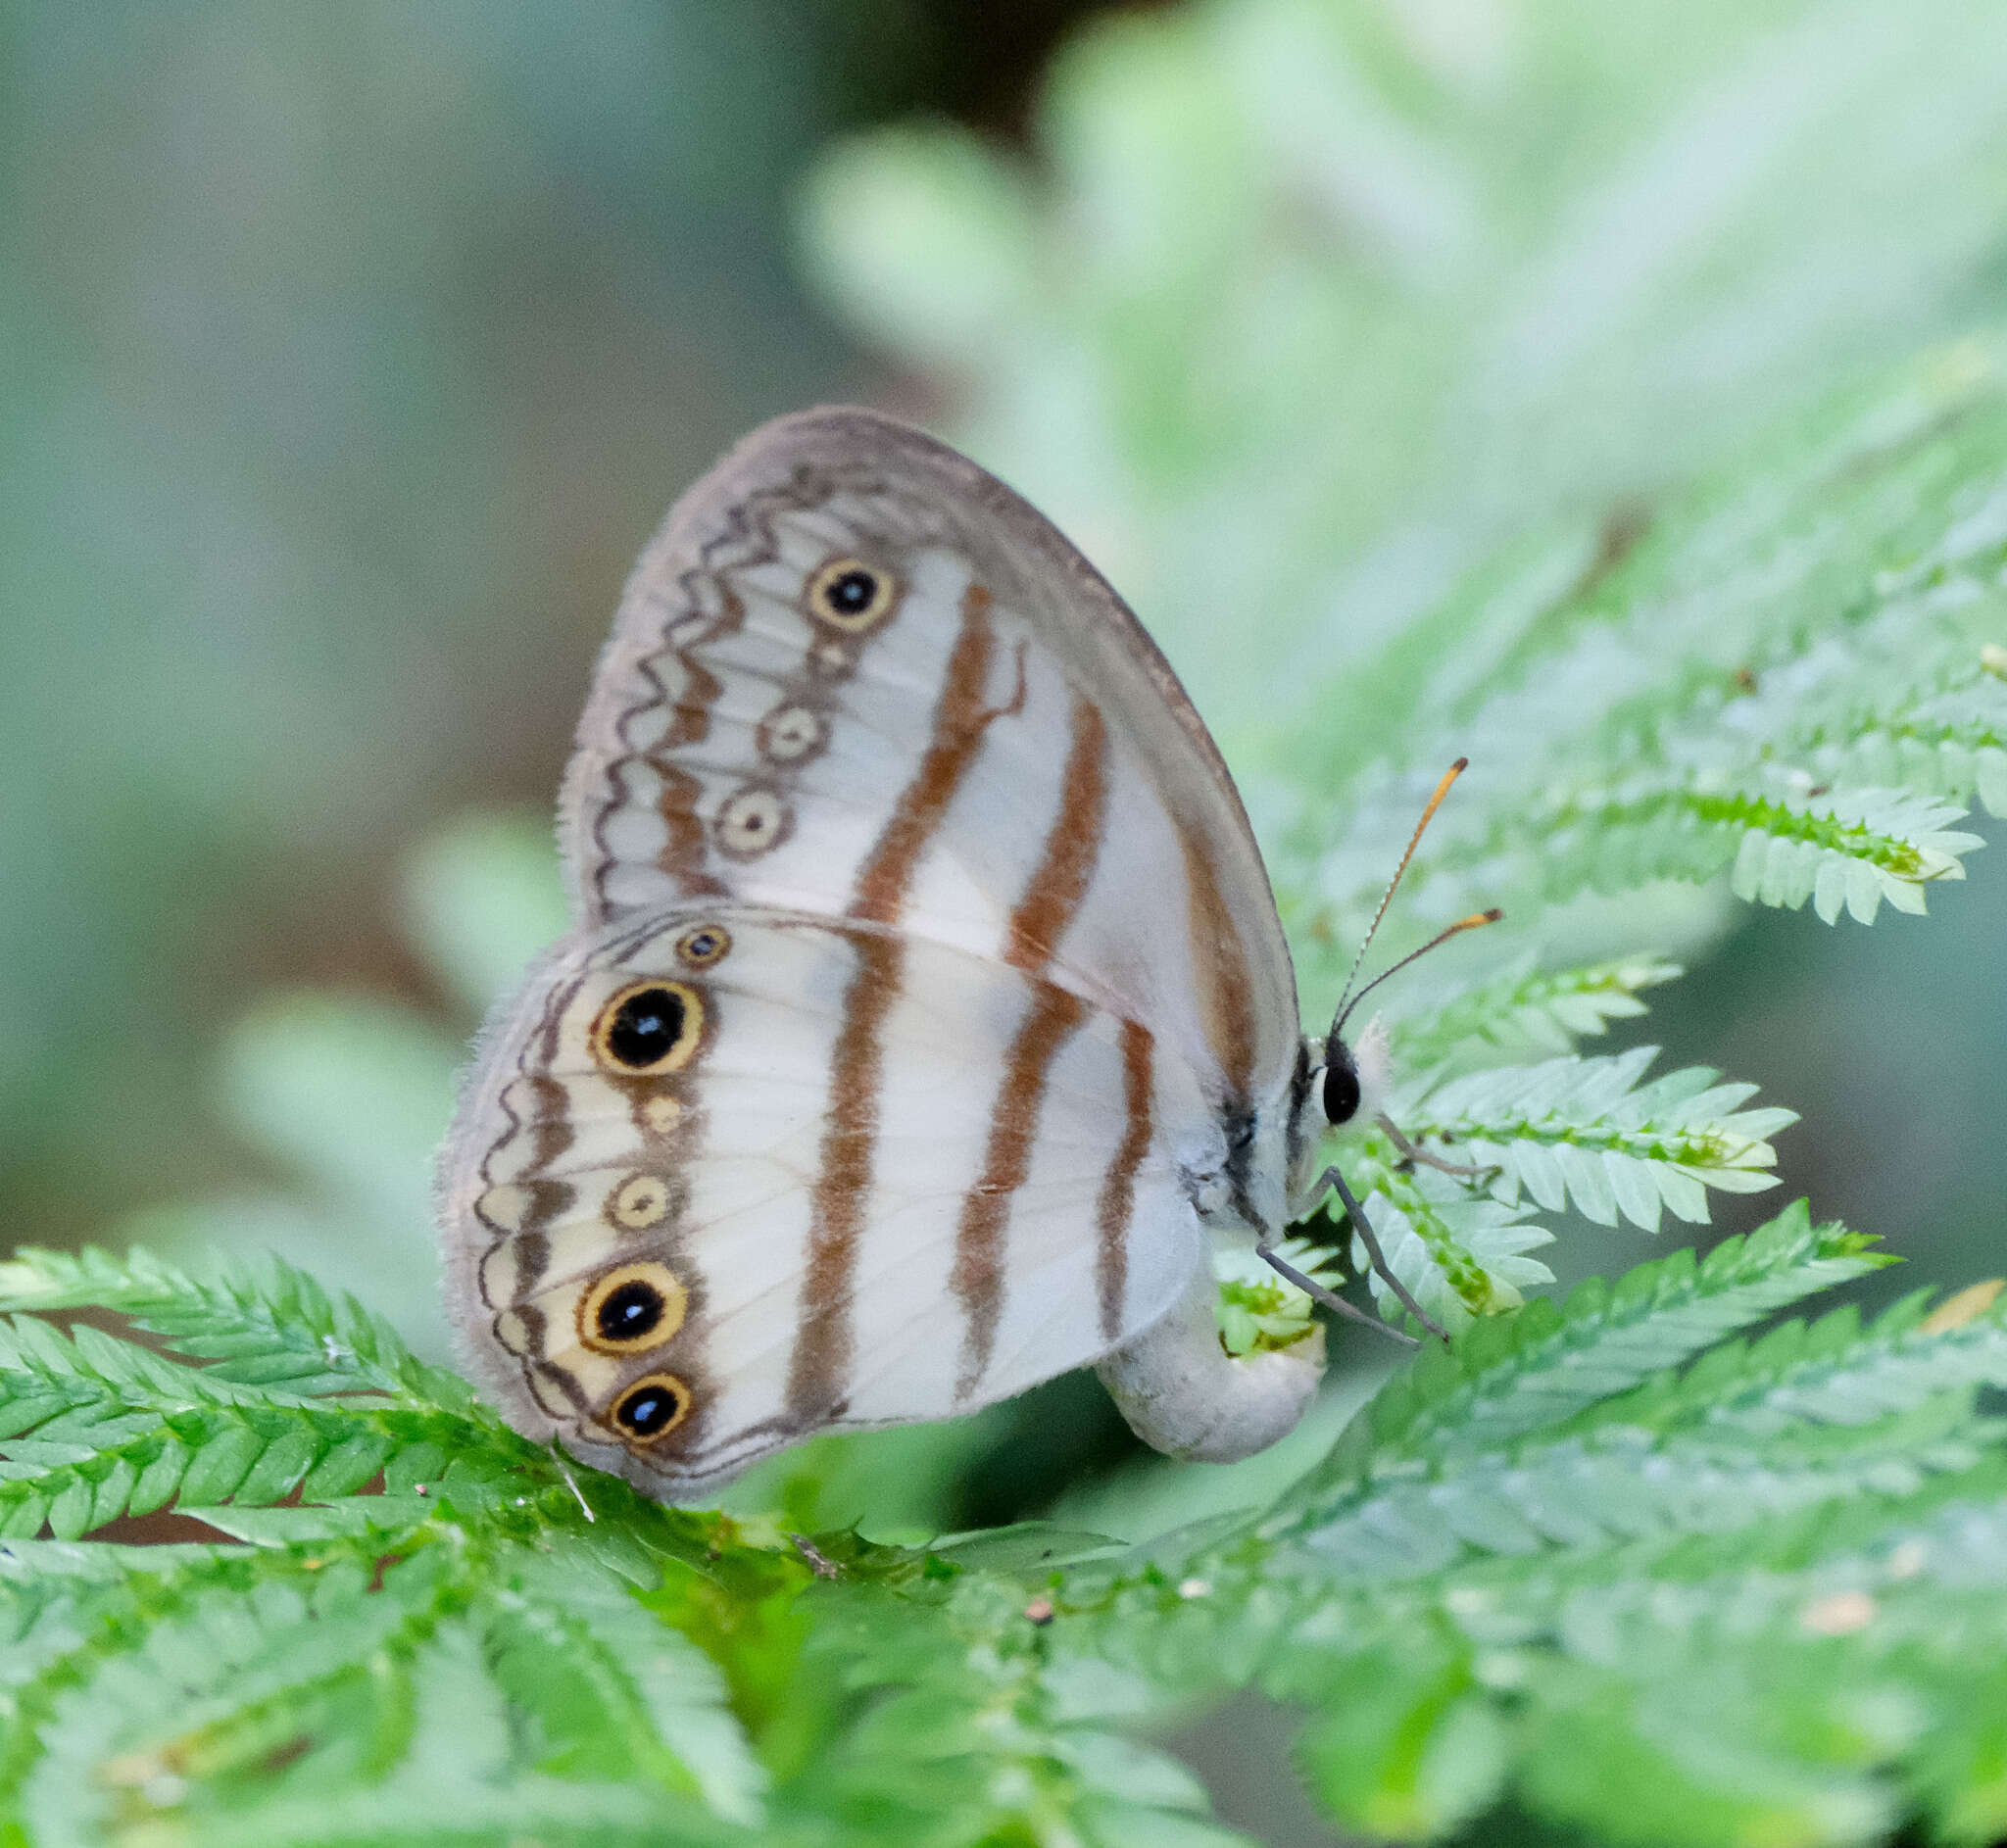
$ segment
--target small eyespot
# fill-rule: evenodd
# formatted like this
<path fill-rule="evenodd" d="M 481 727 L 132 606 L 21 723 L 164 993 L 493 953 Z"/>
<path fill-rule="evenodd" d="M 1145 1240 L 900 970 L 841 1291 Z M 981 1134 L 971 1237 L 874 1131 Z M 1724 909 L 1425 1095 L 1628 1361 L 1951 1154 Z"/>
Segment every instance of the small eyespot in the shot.
<path fill-rule="evenodd" d="M 777 708 L 760 721 L 756 740 L 759 749 L 769 760 L 786 763 L 798 762 L 818 751 L 826 741 L 827 726 L 821 715 L 807 705 L 788 705 Z"/>
<path fill-rule="evenodd" d="M 764 788 L 750 786 L 738 790 L 720 808 L 713 823 L 713 834 L 721 850 L 734 858 L 751 858 L 771 850 L 787 837 L 792 825 L 791 812 L 778 795 Z"/>
<path fill-rule="evenodd" d="M 687 1385 L 670 1374 L 654 1374 L 643 1379 L 625 1391 L 612 1408 L 612 1419 L 623 1435 L 643 1441 L 653 1441 L 670 1433 L 688 1417 L 693 1399 Z"/>
<path fill-rule="evenodd" d="M 594 1352 L 623 1355 L 659 1345 L 672 1337 L 682 1326 L 687 1307 L 687 1294 L 676 1275 L 660 1263 L 646 1262 L 620 1266 L 603 1275 L 581 1298 L 576 1315 L 579 1339 Z"/>
<path fill-rule="evenodd" d="M 637 1172 L 624 1180 L 614 1191 L 608 1202 L 608 1214 L 619 1229 L 632 1232 L 647 1231 L 661 1224 L 668 1215 L 672 1200 L 670 1184 L 660 1175 Z"/>
<path fill-rule="evenodd" d="M 731 948 L 731 937 L 723 927 L 715 925 L 701 925 L 685 933 L 675 944 L 675 954 L 685 966 L 697 969 L 707 968 L 721 960 Z"/>
<path fill-rule="evenodd" d="M 696 991 L 681 983 L 644 980 L 622 989 L 603 1006 L 589 1037 L 593 1055 L 602 1066 L 619 1075 L 646 1076 L 674 1072 L 686 1066 L 700 1042 L 705 1007 Z"/>
<path fill-rule="evenodd" d="M 810 615 L 849 633 L 860 633 L 877 625 L 891 612 L 900 591 L 892 573 L 852 557 L 839 557 L 824 563 L 810 579 L 806 597 Z"/>
<path fill-rule="evenodd" d="M 1323 1077 L 1321 1101 L 1327 1122 L 1335 1126 L 1349 1122 L 1359 1109 L 1362 1098 L 1360 1080 L 1350 1050 L 1334 1037 Z"/>

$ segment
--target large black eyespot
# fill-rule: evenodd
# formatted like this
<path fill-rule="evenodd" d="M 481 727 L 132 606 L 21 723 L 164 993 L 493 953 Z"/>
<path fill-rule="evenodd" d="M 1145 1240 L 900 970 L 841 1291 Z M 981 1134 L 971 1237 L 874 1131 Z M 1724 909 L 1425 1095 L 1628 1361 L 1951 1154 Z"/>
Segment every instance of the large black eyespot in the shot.
<path fill-rule="evenodd" d="M 693 1401 L 688 1387 L 672 1375 L 656 1373 L 635 1384 L 617 1400 L 612 1411 L 613 1422 L 625 1435 L 644 1440 L 659 1438 L 679 1425 L 688 1415 Z"/>
<path fill-rule="evenodd" d="M 877 593 L 877 580 L 868 570 L 854 568 L 842 573 L 827 584 L 823 592 L 825 604 L 833 613 L 856 616 L 869 608 Z"/>
<path fill-rule="evenodd" d="M 594 1055 L 602 1065 L 621 1074 L 647 1075 L 682 1069 L 696 1049 L 703 1022 L 703 1003 L 696 991 L 681 983 L 643 981 L 622 990 L 604 1006 L 593 1028 L 591 1042 Z"/>
<path fill-rule="evenodd" d="M 1328 1124 L 1339 1125 L 1350 1121 L 1359 1108 L 1362 1098 L 1360 1080 L 1349 1048 L 1334 1037 L 1327 1049 L 1327 1061 L 1323 1075 L 1322 1105 Z"/>
<path fill-rule="evenodd" d="M 852 557 L 841 557 L 825 562 L 809 581 L 807 597 L 810 614 L 848 632 L 859 632 L 875 625 L 889 613 L 899 594 L 897 582 L 891 573 Z"/>
<path fill-rule="evenodd" d="M 688 1297 L 682 1284 L 667 1267 L 655 1261 L 623 1265 L 602 1276 L 578 1303 L 577 1324 L 579 1338 L 589 1349 L 604 1353 L 627 1353 L 661 1344 L 677 1334 L 685 1318 Z"/>

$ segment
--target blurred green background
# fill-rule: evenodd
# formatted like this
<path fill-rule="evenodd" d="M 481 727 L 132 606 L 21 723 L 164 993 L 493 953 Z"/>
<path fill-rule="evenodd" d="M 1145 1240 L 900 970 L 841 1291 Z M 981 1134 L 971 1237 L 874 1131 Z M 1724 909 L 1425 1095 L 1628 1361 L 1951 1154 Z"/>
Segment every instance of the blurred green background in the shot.
<path fill-rule="evenodd" d="M 929 107 L 1007 129 L 1064 7 L 930 8 L 916 0 L 761 0 L 716 4 L 159 7 L 0 4 L 0 1198 L 23 1237 L 100 1233 L 123 1208 L 241 1178 L 258 1164 L 219 1119 L 214 1053 L 230 1020 L 270 984 L 321 982 L 438 1004 L 394 926 L 393 869 L 414 841 L 465 803 L 549 802 L 587 670 L 632 555 L 671 495 L 752 421 L 807 401 L 888 389 L 801 292 L 788 254 L 788 204 L 817 147 L 838 130 Z"/>
<path fill-rule="evenodd" d="M 2007 309 L 2007 19 L 1951 0 L 1247 0 L 1119 9 L 1073 0 L 782 0 L 184 7 L 3 0 L 0 48 L 0 1200 L 13 1239 L 266 1243 L 368 1295 L 436 1346 L 426 1164 L 478 1008 L 559 922 L 545 822 L 587 674 L 631 559 L 670 499 L 735 435 L 781 409 L 855 395 L 926 418 L 1030 492 L 1111 571 L 1186 675 L 1267 827 L 1285 812 L 1292 744 L 1313 734 L 1337 773 L 1387 748 L 1343 701 L 1347 666 L 1500 545 L 1610 533 L 1686 476 L 1822 393 Z M 1781 1143 L 1783 1190 L 1725 1209 L 1747 1225 L 1794 1191 L 1910 1254 L 1909 1282 L 1999 1268 L 2007 1032 L 2007 856 L 1983 855 L 1925 921 L 1886 913 L 1873 930 L 1736 907 L 1729 931 L 1635 1031 L 1805 1113 Z M 794 1488 L 846 1520 L 896 1478 L 926 1486 L 877 1518 L 994 1520 L 1043 1508 L 1112 1521 L 1095 1471 L 1127 1466 L 1097 1394 L 1062 1386 L 1034 1443 L 1013 1424 L 903 1436 L 898 1471 Z M 1643 1238 L 1589 1231 L 1557 1255 L 1564 1275 L 1635 1262 Z M 1190 1497 L 1132 1483 L 1125 1519 L 1175 1518 Z"/>

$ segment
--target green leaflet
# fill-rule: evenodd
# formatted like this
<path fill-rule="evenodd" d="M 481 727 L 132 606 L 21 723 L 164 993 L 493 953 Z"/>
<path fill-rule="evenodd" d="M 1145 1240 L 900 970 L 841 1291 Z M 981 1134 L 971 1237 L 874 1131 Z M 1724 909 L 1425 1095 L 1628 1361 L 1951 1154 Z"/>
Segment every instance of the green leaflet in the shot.
<path fill-rule="evenodd" d="M 1505 1798 L 1618 1840 L 1700 1843 L 1711 1828 L 1852 1841 L 1921 1808 L 1965 1840 L 1999 1824 L 1997 1657 L 2006 1638 L 2007 1454 L 1975 1390 L 2007 1383 L 2007 1296 L 1982 1289 L 1933 1309 L 1916 1296 L 1864 1328 L 1851 1308 L 1738 1339 L 1777 1310 L 1885 1260 L 1799 1205 L 1696 1262 L 1687 1250 L 1426 1348 L 1359 1413 L 1330 1457 L 1262 1516 L 1210 1523 L 1134 1550 L 1030 1529 L 915 1552 L 675 1513 L 441 1406 L 326 1401 L 222 1381 L 105 1336 L 14 1333 L 12 1380 L 63 1404 L 0 1443 L 37 1494 L 60 1473 L 101 1483 L 135 1441 L 126 1422 L 173 1400 L 188 1459 L 177 1481 L 231 1499 L 179 1504 L 245 1542 L 148 1548 L 27 1537 L 0 1554 L 0 1820 L 30 1841 L 370 1842 L 465 1839 L 529 1826 L 552 1840 L 932 1843 L 1052 1833 L 1087 1842 L 1226 1844 L 1189 1775 L 1127 1733 L 1200 1693 L 1249 1681 L 1306 1713 L 1301 1761 L 1312 1791 L 1346 1824 L 1406 1839 L 1442 1832 Z M 326 1463 L 368 1432 L 393 1440 L 374 1495 Z M 251 1287 L 208 1300 L 220 1329 L 261 1312 Z M 125 1506 L 116 1496 L 56 1528 L 85 1532 Z M 1617 1771 L 1652 1780 L 1650 1803 L 1620 1801 Z"/>
<path fill-rule="evenodd" d="M 386 1322 L 346 1295 L 331 1298 L 311 1276 L 275 1259 L 224 1271 L 213 1280 L 199 1280 L 140 1249 L 117 1256 L 92 1248 L 73 1253 L 24 1247 L 0 1265 L 0 1310 L 55 1310 L 86 1304 L 123 1311 L 181 1354 L 214 1362 L 202 1375 L 208 1381 L 238 1381 L 306 1395 L 370 1391 L 410 1400 L 471 1407 L 474 1402 L 455 1374 L 417 1362 Z"/>
<path fill-rule="evenodd" d="M 1455 9 L 1469 35 L 1432 33 L 1436 10 L 1224 0 L 1117 20 L 1065 53 L 1039 115 L 1037 176 L 955 130 L 906 131 L 839 154 L 808 200 L 815 263 L 842 305 L 902 362 L 949 376 L 969 443 L 1079 535 L 1144 612 L 1223 739 L 1275 869 L 1307 1003 L 1327 1004 L 1429 786 L 1456 754 L 1474 769 L 1430 835 L 1382 948 L 1490 903 L 1509 920 L 1439 963 L 1386 993 L 1401 1127 L 1496 1172 L 1466 1188 L 1363 1136 L 1357 1177 L 1398 1273 L 1457 1335 L 1397 1370 L 1322 1460 L 1281 1494 L 1190 1528 L 1091 1541 L 1018 1528 L 927 1548 L 871 1545 L 842 1524 L 924 1476 L 902 1511 L 918 1530 L 1016 1414 L 929 1433 L 830 1494 L 830 1450 L 749 1509 L 841 1507 L 818 1521 L 670 1513 L 521 1440 L 369 1314 L 287 1268 L 204 1279 L 145 1257 L 26 1253 L 1 1270 L 0 1590 L 0 1843 L 291 1843 L 1221 1844 L 1202 1790 L 1150 1736 L 1227 1687 L 1255 1687 L 1298 1712 L 1304 1782 L 1338 1825 L 1399 1839 L 1484 1829 L 1499 1804 L 1593 1839 L 1674 1844 L 1860 1842 L 1903 1828 L 1976 1844 L 2007 1832 L 2007 1461 L 1983 1393 L 2007 1377 L 1998 1303 L 1772 1319 L 1889 1260 L 1794 1206 L 1757 1233 L 1541 1300 L 1542 1212 L 1648 1226 L 1706 1216 L 1706 1189 L 1767 1186 L 1778 1111 L 1699 1069 L 1648 1077 L 1648 1054 L 1573 1055 L 1717 929 L 1724 895 L 1866 921 L 1960 875 L 1970 800 L 2007 813 L 2007 684 L 1997 668 L 2007 531 L 2007 395 L 1989 318 L 2006 150 L 1999 22 L 1945 0 L 1894 17 L 1836 4 Z M 391 1009 L 310 999 L 258 1009 L 237 1046 L 237 1123 L 334 1193 L 381 1251 L 412 1261 L 419 1170 L 357 1124 L 428 1140 L 455 1036 Z M 406 909 L 451 994 L 483 1001 L 557 923 L 542 827 L 461 829 L 421 856 Z M 1250 1346 L 1297 1334 L 1299 1306 L 1258 1277 L 1226 1301 L 1229 1338 Z M 122 1522 L 165 1508 L 226 1537 L 140 1548 Z M 168 1350 L 34 1320 L 77 1306 L 127 1316 Z M 279 1112 L 250 1076 L 304 1076 Z"/>

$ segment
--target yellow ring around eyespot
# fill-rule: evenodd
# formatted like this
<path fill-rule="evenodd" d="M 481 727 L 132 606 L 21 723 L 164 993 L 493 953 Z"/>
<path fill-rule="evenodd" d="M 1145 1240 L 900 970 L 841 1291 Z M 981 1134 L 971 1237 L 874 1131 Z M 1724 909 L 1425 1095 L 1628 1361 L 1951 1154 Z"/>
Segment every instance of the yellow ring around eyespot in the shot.
<path fill-rule="evenodd" d="M 620 1266 L 603 1275 L 579 1300 L 574 1322 L 580 1342 L 592 1352 L 622 1356 L 659 1346 L 672 1338 L 684 1323 L 687 1309 L 687 1290 L 669 1269 L 658 1262 L 640 1262 Z M 633 1284 L 646 1285 L 661 1300 L 661 1311 L 656 1322 L 644 1333 L 631 1338 L 609 1337 L 600 1330 L 597 1319 L 601 1308 L 617 1289 Z"/>
<path fill-rule="evenodd" d="M 675 943 L 674 952 L 680 962 L 693 969 L 708 968 L 722 960 L 732 947 L 731 935 L 721 925 L 704 924 L 686 931 Z M 701 953 L 692 946 L 705 937 L 713 940 L 712 947 Z"/>
<path fill-rule="evenodd" d="M 622 1180 L 607 1199 L 607 1215 L 618 1230 L 629 1232 L 648 1231 L 659 1225 L 667 1217 L 673 1198 L 670 1183 L 661 1176 L 645 1172 L 631 1174 Z"/>
<path fill-rule="evenodd" d="M 602 1006 L 590 1031 L 590 1049 L 595 1060 L 603 1070 L 619 1077 L 650 1077 L 680 1071 L 690 1062 L 700 1043 L 705 1016 L 704 1003 L 699 992 L 685 984 L 660 978 L 647 978 L 626 984 Z M 678 999 L 683 1009 L 680 1031 L 673 1045 L 662 1055 L 644 1065 L 632 1065 L 612 1055 L 608 1041 L 623 1005 L 639 995 L 656 990 L 666 991 Z"/>
<path fill-rule="evenodd" d="M 901 593 L 898 581 L 890 571 L 848 555 L 827 560 L 809 579 L 805 596 L 809 615 L 845 633 L 860 633 L 877 625 L 889 615 Z M 847 610 L 831 602 L 831 593 L 840 580 L 853 573 L 862 573 L 871 580 L 871 594 L 867 603 L 857 610 Z"/>
<path fill-rule="evenodd" d="M 694 1396 L 687 1385 L 675 1376 L 667 1373 L 659 1373 L 646 1376 L 625 1389 L 610 1409 L 604 1422 L 629 1444 L 651 1444 L 671 1434 L 687 1419 L 693 1406 Z M 651 1387 L 667 1391 L 675 1400 L 676 1409 L 666 1424 L 652 1433 L 642 1434 L 621 1422 L 618 1415 L 620 1407 L 629 1403 L 645 1389 Z"/>

